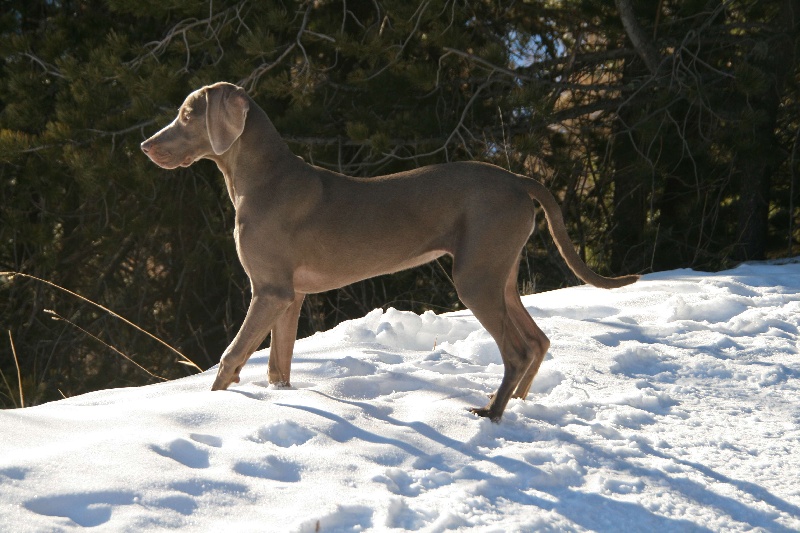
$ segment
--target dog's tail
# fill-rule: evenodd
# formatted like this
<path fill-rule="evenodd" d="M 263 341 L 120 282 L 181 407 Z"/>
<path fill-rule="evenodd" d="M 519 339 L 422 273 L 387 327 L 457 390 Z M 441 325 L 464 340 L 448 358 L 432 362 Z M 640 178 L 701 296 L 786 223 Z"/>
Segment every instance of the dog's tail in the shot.
<path fill-rule="evenodd" d="M 546 187 L 536 180 L 528 178 L 525 180 L 529 196 L 541 204 L 545 214 L 551 234 L 560 253 L 569 267 L 577 277 L 586 283 L 601 288 L 609 289 L 623 286 L 633 283 L 639 279 L 639 275 L 630 275 L 611 278 L 602 276 L 591 270 L 584 262 L 576 251 L 572 242 L 567 232 L 560 207 L 551 193 Z"/>

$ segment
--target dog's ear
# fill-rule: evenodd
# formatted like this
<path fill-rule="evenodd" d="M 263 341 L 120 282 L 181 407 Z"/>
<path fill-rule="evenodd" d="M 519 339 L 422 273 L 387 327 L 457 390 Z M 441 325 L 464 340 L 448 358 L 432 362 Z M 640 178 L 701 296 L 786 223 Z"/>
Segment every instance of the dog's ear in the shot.
<path fill-rule="evenodd" d="M 206 93 L 207 106 L 206 111 L 206 125 L 211 146 L 215 154 L 219 155 L 227 151 L 244 130 L 247 113 L 249 109 L 249 100 L 243 88 L 230 84 L 216 84 L 207 88 Z"/>

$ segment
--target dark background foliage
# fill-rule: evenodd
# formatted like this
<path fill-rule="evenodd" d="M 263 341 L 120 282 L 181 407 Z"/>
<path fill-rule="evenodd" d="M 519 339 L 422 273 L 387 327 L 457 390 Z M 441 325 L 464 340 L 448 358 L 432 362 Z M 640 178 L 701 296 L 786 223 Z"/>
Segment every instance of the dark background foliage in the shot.
<path fill-rule="evenodd" d="M 719 270 L 743 260 L 788 256 L 797 252 L 798 42 L 799 2 L 791 0 L 615 0 L 510 1 L 432 0 L 381 0 L 253 1 L 1 0 L 0 9 L 0 271 L 22 272 L 49 280 L 110 308 L 175 346 L 202 367 L 212 366 L 235 333 L 250 298 L 232 243 L 232 208 L 217 168 L 207 160 L 171 173 L 157 168 L 140 153 L 138 143 L 170 121 L 186 93 L 220 79 L 243 85 L 266 111 L 295 152 L 314 164 L 365 177 L 452 160 L 485 160 L 544 181 L 559 198 L 577 248 L 592 267 L 604 273 L 644 272 L 682 267 Z M 158 379 L 113 351 L 121 351 L 157 377 L 174 378 L 193 371 L 167 349 L 99 309 L 36 280 L 0 275 L 0 354 L 0 406 L 19 405 L 12 343 L 19 361 L 27 405 L 103 388 L 154 382 Z M 400 309 L 447 311 L 460 306 L 448 277 L 447 258 L 424 267 L 307 298 L 301 322 L 301 336 L 389 304 Z M 526 292 L 556 288 L 576 282 L 557 256 L 541 218 L 521 261 L 520 286 Z"/>

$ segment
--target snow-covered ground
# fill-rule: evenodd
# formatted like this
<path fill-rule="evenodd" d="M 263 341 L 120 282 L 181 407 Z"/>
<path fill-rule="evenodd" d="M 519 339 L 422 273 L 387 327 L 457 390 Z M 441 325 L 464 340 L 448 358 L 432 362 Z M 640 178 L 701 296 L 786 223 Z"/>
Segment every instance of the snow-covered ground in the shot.
<path fill-rule="evenodd" d="M 484 404 L 501 379 L 502 365 L 495 343 L 468 312 L 440 315 L 378 310 L 296 343 L 292 389 L 275 389 L 266 383 L 266 353 L 257 353 L 243 371 L 241 384 L 225 392 L 209 392 L 214 371 L 159 385 L 97 392 L 28 409 L 0 412 L 0 531 L 67 531 L 87 526 L 103 531 L 429 531 L 798 531 L 800 526 L 800 263 L 747 265 L 719 274 L 678 271 L 649 275 L 635 285 L 611 291 L 580 287 L 527 296 L 524 303 L 553 342 L 528 401 L 512 400 L 500 425 L 474 416 L 466 408 Z"/>

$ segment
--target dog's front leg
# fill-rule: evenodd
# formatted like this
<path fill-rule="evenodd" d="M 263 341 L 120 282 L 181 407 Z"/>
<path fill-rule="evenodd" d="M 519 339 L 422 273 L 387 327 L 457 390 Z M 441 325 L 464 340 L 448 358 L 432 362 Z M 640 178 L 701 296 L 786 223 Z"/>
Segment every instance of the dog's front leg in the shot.
<path fill-rule="evenodd" d="M 290 386 L 290 370 L 294 344 L 297 335 L 298 321 L 305 295 L 297 294 L 295 299 L 289 307 L 276 321 L 272 329 L 268 367 L 268 379 L 270 384 L 286 387 Z"/>
<path fill-rule="evenodd" d="M 273 288 L 257 289 L 254 286 L 252 299 L 242 326 L 233 341 L 222 355 L 217 375 L 211 390 L 225 390 L 231 383 L 239 382 L 239 375 L 242 368 L 250 356 L 260 345 L 281 315 L 285 314 L 296 298 L 292 290 L 280 290 Z"/>

